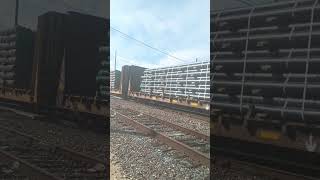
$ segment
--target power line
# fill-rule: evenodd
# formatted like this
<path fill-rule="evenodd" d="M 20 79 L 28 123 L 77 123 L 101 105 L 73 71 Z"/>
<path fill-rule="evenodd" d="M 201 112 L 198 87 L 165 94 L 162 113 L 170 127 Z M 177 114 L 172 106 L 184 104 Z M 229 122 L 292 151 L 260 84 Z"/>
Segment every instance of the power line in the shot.
<path fill-rule="evenodd" d="M 179 60 L 181 62 L 189 62 L 187 61 L 172 55 L 164 51 L 154 47 L 148 44 L 133 37 L 119 30 L 114 28 L 111 25 L 110 28 L 111 29 L 121 34 L 126 37 L 139 43 L 147 47 L 159 52 L 168 56 L 175 59 L 175 60 Z"/>
<path fill-rule="evenodd" d="M 135 63 L 133 63 L 134 61 L 130 59 L 126 58 L 123 57 L 117 54 L 117 59 L 118 63 L 120 58 L 121 60 L 121 61 L 129 63 L 129 65 L 135 65 Z M 115 57 L 113 54 L 112 57 Z"/>
<path fill-rule="evenodd" d="M 146 64 L 141 63 L 136 63 L 140 61 L 131 58 L 127 58 L 119 55 L 117 53 L 117 60 L 118 62 L 120 61 L 128 63 L 128 64 L 125 65 L 134 65 L 143 67 L 147 68 L 149 68 L 144 65 Z M 154 65 L 157 66 L 159 65 Z M 114 56 L 113 54 L 112 56 Z M 121 63 L 117 63 L 119 64 Z"/>
<path fill-rule="evenodd" d="M 128 38 L 137 42 L 140 44 L 152 49 L 161 53 L 167 55 L 167 56 L 184 63 L 189 63 L 189 61 L 179 58 L 169 53 L 152 46 L 146 43 L 131 36 L 117 29 L 112 27 L 111 25 L 110 28 L 111 29 L 119 33 L 127 38 Z M 82 9 L 75 8 L 64 0 L 62 0 L 63 3 L 68 6 L 68 8 L 83 12 L 88 13 L 88 11 L 85 11 Z"/>
<path fill-rule="evenodd" d="M 131 59 L 126 58 L 121 56 L 117 54 L 117 61 L 120 62 L 118 61 L 122 62 L 126 62 L 127 64 L 125 65 L 135 65 L 139 66 L 140 65 L 135 62 L 139 62 L 138 61 Z M 117 63 L 118 65 L 121 63 Z M 142 66 L 141 63 L 140 66 Z M 116 70 L 116 67 L 115 68 Z"/>
<path fill-rule="evenodd" d="M 149 65 L 138 63 L 136 62 L 140 62 L 134 59 L 130 58 L 128 58 L 124 57 L 117 54 L 117 60 L 118 62 L 120 58 L 121 59 L 120 61 L 129 63 L 125 65 L 134 65 L 143 67 L 147 68 L 151 68 L 147 66 Z M 163 67 L 167 67 L 162 65 L 157 64 L 159 65 L 154 65 L 158 68 Z M 209 61 L 198 61 L 198 63 L 202 63 L 207 62 Z M 114 56 L 116 55 L 111 55 Z M 177 65 L 172 65 L 175 66 Z"/>
<path fill-rule="evenodd" d="M 130 59 L 122 57 L 122 56 L 117 55 L 118 58 L 125 62 L 130 63 L 129 65 L 136 65 L 136 63 L 134 63 L 134 61 Z"/>

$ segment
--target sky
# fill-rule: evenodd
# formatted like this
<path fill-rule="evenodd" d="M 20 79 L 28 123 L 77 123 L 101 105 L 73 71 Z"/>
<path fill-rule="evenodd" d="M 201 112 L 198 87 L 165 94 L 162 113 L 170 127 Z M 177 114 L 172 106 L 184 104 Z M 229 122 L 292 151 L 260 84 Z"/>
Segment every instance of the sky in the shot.
<path fill-rule="evenodd" d="M 110 9 L 108 0 L 89 0 L 91 1 L 85 0 L 20 0 L 19 17 L 19 25 L 27 27 L 34 30 L 36 29 L 37 21 L 38 16 L 49 11 L 55 11 L 64 13 L 68 11 L 75 11 L 97 16 L 101 17 L 108 18 Z M 15 0 L 0 0 L 0 30 L 3 29 L 9 28 L 14 26 L 15 4 Z"/>
<path fill-rule="evenodd" d="M 201 62 L 209 61 L 210 53 L 210 4 L 209 0 L 144 0 L 111 0 L 110 23 L 112 28 L 110 32 L 110 46 L 111 59 L 110 68 L 114 71 L 114 65 L 115 51 L 117 51 L 117 70 L 121 70 L 122 65 L 136 65 L 148 68 L 162 67 L 196 62 L 196 58 Z M 140 44 L 135 41 L 125 37 L 115 30 L 118 30 L 134 38 L 163 51 L 164 51 L 182 60 L 176 59 L 149 48 Z"/>

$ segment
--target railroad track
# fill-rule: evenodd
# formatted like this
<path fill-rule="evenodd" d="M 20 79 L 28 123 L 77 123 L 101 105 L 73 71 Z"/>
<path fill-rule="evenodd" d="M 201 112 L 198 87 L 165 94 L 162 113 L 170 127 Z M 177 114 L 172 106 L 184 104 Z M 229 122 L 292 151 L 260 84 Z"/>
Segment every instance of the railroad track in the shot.
<path fill-rule="evenodd" d="M 173 104 L 161 102 L 152 101 L 148 100 L 141 100 L 133 98 L 129 99 L 131 100 L 142 104 L 147 104 L 152 106 L 164 109 L 170 109 L 175 111 L 182 112 L 190 114 L 200 116 L 201 118 L 199 119 L 208 122 L 208 120 L 207 120 L 210 115 L 210 112 L 203 112 L 203 110 L 201 109 L 186 107 L 181 106 Z"/>
<path fill-rule="evenodd" d="M 177 112 L 185 113 L 189 114 L 190 117 L 195 117 L 205 122 L 209 122 L 208 118 L 210 117 L 210 112 L 203 112 L 203 110 L 195 108 L 190 108 L 183 107 L 176 105 L 168 103 L 152 101 L 150 100 L 144 100 L 131 97 L 124 99 L 119 95 L 111 95 L 111 98 L 119 99 L 123 100 L 130 101 L 137 103 L 143 104 L 155 107 L 162 109 L 168 109 L 173 110 Z"/>
<path fill-rule="evenodd" d="M 226 156 L 216 155 L 214 158 L 213 166 L 216 168 L 220 168 L 224 169 L 226 175 L 227 174 L 239 174 L 239 176 L 243 176 L 243 174 L 247 174 L 248 176 L 266 178 L 266 179 L 279 180 L 312 180 L 317 180 L 318 178 L 313 177 L 294 173 L 277 169 L 269 166 L 259 165 L 259 164 L 244 160 L 240 160 Z M 214 167 L 213 169 L 212 167 L 212 171 L 214 171 Z M 214 172 L 210 173 L 214 174 Z"/>
<path fill-rule="evenodd" d="M 84 154 L 76 152 L 68 148 L 57 146 L 53 146 L 31 136 L 5 126 L 0 126 L 0 158 L 4 164 L 1 164 L 3 168 L 0 173 L 0 179 L 7 179 L 7 177 L 13 177 L 14 174 L 18 174 L 23 179 L 46 179 L 50 180 L 75 179 L 83 179 L 87 180 L 94 179 L 106 179 L 107 175 L 105 162 L 102 160 L 95 159 Z"/>
<path fill-rule="evenodd" d="M 199 165 L 203 165 L 209 167 L 210 161 L 210 137 L 206 135 L 193 130 L 189 129 L 183 127 L 161 119 L 149 115 L 142 112 L 135 111 L 131 109 L 126 109 L 118 107 L 111 108 L 112 116 L 119 116 L 127 124 L 133 127 L 137 130 L 145 134 L 149 135 L 158 140 L 162 143 L 166 144 L 172 148 L 182 153 L 182 157 L 185 156 L 190 158 L 196 166 Z"/>
<path fill-rule="evenodd" d="M 219 137 L 213 136 L 216 143 L 211 147 L 215 155 L 212 161 L 213 167 L 223 169 L 232 172 L 242 174 L 248 174 L 253 176 L 266 177 L 267 179 L 280 180 L 284 179 L 297 180 L 315 180 L 320 178 L 320 168 L 309 159 L 313 157 L 315 162 L 317 162 L 318 157 L 309 155 L 305 153 L 299 154 L 293 154 L 295 155 L 286 157 L 286 155 L 295 153 L 287 149 L 275 149 L 269 145 L 257 146 L 257 145 L 244 142 L 236 142 L 231 139 L 227 139 Z M 296 161 L 299 157 L 303 161 Z"/>
<path fill-rule="evenodd" d="M 210 123 L 210 115 L 208 111 L 208 113 L 198 112 L 198 110 L 192 110 L 181 107 L 177 107 L 169 104 L 165 104 L 153 102 L 147 102 L 149 103 L 142 101 L 137 101 L 133 99 L 130 100 L 137 103 L 148 105 L 149 106 L 158 108 L 164 110 L 172 110 L 179 113 L 184 113 L 188 115 L 189 117 L 196 118 L 199 120 Z"/>

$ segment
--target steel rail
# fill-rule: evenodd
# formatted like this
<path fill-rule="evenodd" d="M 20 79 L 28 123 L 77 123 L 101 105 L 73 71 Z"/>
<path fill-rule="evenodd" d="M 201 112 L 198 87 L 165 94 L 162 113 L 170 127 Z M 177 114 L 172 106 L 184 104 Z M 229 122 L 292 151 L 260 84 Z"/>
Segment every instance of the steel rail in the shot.
<path fill-rule="evenodd" d="M 264 165 L 256 163 L 257 158 L 267 162 L 271 161 L 277 163 L 285 163 L 281 161 L 276 159 L 271 159 L 241 152 L 236 150 L 230 150 L 223 148 L 212 147 L 212 150 L 216 153 L 213 161 L 215 165 L 220 166 L 227 166 L 230 170 L 234 171 L 243 172 L 248 172 L 257 175 L 271 177 L 275 179 L 279 179 L 302 180 L 300 179 L 309 180 L 314 180 L 319 179 L 314 177 L 296 173 L 285 170 L 280 170 L 275 168 L 268 165 Z M 285 162 L 292 166 L 298 167 L 302 167 L 304 165 L 289 162 Z M 315 172 L 319 170 L 318 168 L 308 167 L 303 167 L 306 168 L 315 169 Z M 241 160 L 236 157 L 245 157 L 245 160 Z M 254 159 L 256 160 L 251 160 L 250 158 Z"/>
<path fill-rule="evenodd" d="M 55 180 L 62 180 L 62 178 L 57 177 L 49 172 L 45 170 L 35 166 L 29 163 L 24 160 L 20 159 L 9 153 L 5 151 L 0 149 L 0 157 L 1 161 L 6 162 L 18 162 L 19 164 L 17 171 L 19 171 L 19 174 L 23 175 L 27 177 L 38 179 Z"/>
<path fill-rule="evenodd" d="M 201 117 L 200 119 L 206 122 L 210 122 L 206 119 L 210 117 L 209 110 L 204 110 L 204 109 L 186 106 L 182 104 L 174 104 L 162 101 L 155 100 L 149 99 L 138 98 L 135 96 L 129 96 L 128 98 L 133 101 L 137 103 L 152 105 L 160 106 L 161 107 L 173 110 L 188 113 L 191 115 L 196 115 Z M 113 98 L 121 98 L 121 94 L 117 94 L 113 93 L 114 94 L 110 96 Z M 126 99 L 121 99 L 123 100 L 128 100 Z M 201 112 L 203 111 L 208 111 L 206 112 Z M 201 110 L 200 112 L 198 111 Z"/>
<path fill-rule="evenodd" d="M 192 110 L 187 108 L 185 108 L 185 106 L 177 104 L 173 105 L 172 104 L 163 102 L 145 99 L 146 100 L 136 99 L 134 98 L 132 99 L 136 101 L 134 102 L 143 102 L 141 103 L 149 102 L 150 104 L 154 104 L 154 103 L 158 106 L 165 108 L 172 109 L 172 110 L 184 112 L 200 116 L 202 117 L 201 120 L 208 122 L 208 121 L 203 119 L 203 117 L 206 118 L 208 118 L 210 115 L 208 111 L 208 113 L 200 112 L 196 111 L 199 109 Z"/>
<path fill-rule="evenodd" d="M 305 31 L 307 32 L 298 32 L 291 35 L 291 33 L 279 34 L 281 33 L 273 34 L 264 34 L 262 35 L 260 34 L 249 36 L 248 40 L 259 40 L 268 38 L 271 39 L 276 39 L 278 40 L 280 38 L 299 37 L 307 37 L 309 36 L 309 32 Z M 224 42 L 239 41 L 246 40 L 246 37 L 231 37 L 229 38 L 216 38 L 215 42 Z M 317 31 L 313 31 L 311 34 L 315 36 L 318 35 L 320 35 L 320 31 L 318 29 Z"/>
<path fill-rule="evenodd" d="M 110 111 L 112 111 L 117 115 L 121 116 L 127 123 L 134 127 L 138 130 L 148 135 L 150 135 L 154 138 L 166 144 L 183 153 L 192 159 L 196 164 L 200 164 L 209 167 L 210 165 L 210 157 L 206 154 L 194 149 L 191 147 L 185 144 L 167 136 L 162 133 L 158 132 L 147 126 L 117 111 L 113 110 Z"/>
<path fill-rule="evenodd" d="M 191 129 L 186 128 L 170 122 L 153 116 L 145 113 L 142 114 L 145 116 L 146 116 L 151 119 L 162 124 L 166 125 L 168 127 L 172 127 L 178 130 L 187 133 L 185 134 L 190 134 L 198 138 L 203 139 L 207 141 L 210 141 L 210 137 L 206 135 Z M 138 113 L 140 113 L 141 112 L 135 111 L 130 109 L 130 111 Z"/>
<path fill-rule="evenodd" d="M 73 160 L 83 162 L 89 164 L 93 166 L 101 165 L 105 168 L 106 166 L 105 161 L 98 159 L 92 157 L 82 153 L 78 152 L 75 151 L 69 148 L 57 145 L 49 145 L 50 149 L 53 150 L 53 153 L 57 153 L 63 155 L 63 157 L 66 157 Z M 22 167 L 29 169 L 34 174 L 38 174 L 40 177 L 45 176 L 51 177 L 52 176 L 53 177 L 48 179 L 60 179 L 62 178 L 58 176 L 48 172 L 48 171 L 33 164 L 18 158 L 3 150 L 1 150 L 0 153 L 3 157 L 9 158 L 13 160 L 16 159 L 16 161 L 22 162 L 24 166 Z M 0 126 L 0 130 L 9 132 L 30 140 L 30 142 L 36 142 L 42 145 L 43 141 L 43 140 L 37 138 L 32 136 L 8 127 L 1 125 Z"/>
<path fill-rule="evenodd" d="M 247 10 L 248 11 L 252 9 L 252 7 L 244 6 L 246 7 L 237 7 L 233 8 L 223 9 L 214 10 L 210 11 L 210 14 L 213 16 L 218 14 L 231 12 L 236 11 L 243 11 Z M 294 3 L 296 3 L 296 0 L 293 0 L 289 1 L 282 1 L 276 2 L 265 4 L 256 5 L 254 6 L 256 9 L 270 7 L 278 7 L 282 5 L 285 5 L 292 4 L 293 7 Z M 310 2 L 310 0 L 300 0 L 297 2 Z"/>
<path fill-rule="evenodd" d="M 93 163 L 104 163 L 104 161 L 102 160 L 91 157 L 79 152 L 77 152 L 69 148 L 60 146 L 59 145 L 55 145 L 54 147 L 55 149 L 60 151 L 66 154 L 67 155 L 69 155 L 76 159 L 77 159 Z M 6 127 L 2 125 L 0 125 L 0 129 L 13 133 L 14 133 L 25 138 L 27 138 L 36 142 L 43 142 L 43 141 L 37 138 L 19 131 L 16 130 L 12 128 Z"/>
<path fill-rule="evenodd" d="M 262 87 L 266 87 L 268 88 L 272 87 L 277 88 L 281 88 L 285 86 L 289 88 L 304 88 L 304 86 L 303 82 L 291 82 L 289 85 L 289 83 L 286 85 L 281 82 L 277 82 L 275 83 L 270 81 L 266 82 L 256 82 L 252 80 L 246 82 L 246 86 Z M 233 81 L 228 81 L 218 80 L 214 80 L 216 81 L 212 82 L 213 84 L 220 85 L 238 86 L 240 87 L 241 86 L 241 82 L 235 80 Z M 307 85 L 307 88 L 320 88 L 320 84 L 313 84 L 309 83 L 311 84 Z"/>
<path fill-rule="evenodd" d="M 294 5 L 292 2 L 291 6 L 293 6 L 285 9 L 277 9 L 272 12 L 267 11 L 267 10 L 264 12 L 255 12 L 251 15 L 254 17 L 258 17 L 271 15 L 278 14 L 276 15 L 283 14 L 288 13 L 288 14 L 293 12 L 295 13 L 310 10 L 313 6 L 313 4 L 305 6 L 306 7 L 300 6 L 302 7 L 294 7 Z M 244 14 L 227 16 L 223 17 L 223 16 L 219 18 L 217 22 L 231 20 L 237 20 L 247 18 L 249 17 L 250 10 L 253 8 L 254 8 L 258 10 L 260 9 L 257 7 L 253 7 L 249 9 L 245 9 L 248 11 Z M 307 1 L 312 3 L 314 1 L 310 0 L 312 1 Z M 290 3 L 283 3 L 285 5 Z M 320 7 L 316 7 L 316 9 L 319 9 Z M 297 1 L 300 2 L 302 1 Z M 262 7 L 264 6 L 259 6 Z M 306 0 L 305 2 L 307 2 Z M 227 12 L 226 10 L 225 12 Z M 214 14 L 213 12 L 212 14 Z"/>
<path fill-rule="evenodd" d="M 271 177 L 275 179 L 284 180 L 284 179 L 297 180 L 317 180 L 317 178 L 297 174 L 281 170 L 276 169 L 269 167 L 243 161 L 225 157 L 221 156 L 218 156 L 214 158 L 216 162 L 223 162 L 219 165 L 223 167 L 223 164 L 229 164 L 230 170 L 241 173 L 246 172 L 247 172 L 254 175 L 261 176 Z"/>
<path fill-rule="evenodd" d="M 258 104 L 260 105 L 255 105 L 255 109 L 258 110 L 260 110 L 264 112 L 279 112 L 283 111 L 284 113 L 293 114 L 299 114 L 303 111 L 300 110 L 300 108 L 296 108 L 284 109 L 286 108 L 281 109 L 279 105 L 279 107 L 272 106 L 274 107 L 267 107 L 269 106 Z M 220 109 L 226 108 L 235 109 L 239 108 L 239 105 L 234 103 L 213 102 L 212 102 L 212 105 L 216 107 L 217 108 L 222 108 Z M 319 116 L 320 114 L 320 112 L 316 110 L 311 110 L 311 109 L 305 111 L 305 115 L 315 116 Z M 250 110 L 249 104 L 245 104 L 244 106 L 243 104 L 243 108 L 248 110 L 249 108 Z"/>

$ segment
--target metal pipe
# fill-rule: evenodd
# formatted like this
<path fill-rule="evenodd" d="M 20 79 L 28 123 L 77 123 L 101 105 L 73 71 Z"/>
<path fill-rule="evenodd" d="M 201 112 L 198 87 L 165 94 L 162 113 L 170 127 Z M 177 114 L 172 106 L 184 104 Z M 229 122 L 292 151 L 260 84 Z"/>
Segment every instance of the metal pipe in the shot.
<path fill-rule="evenodd" d="M 19 10 L 19 0 L 16 0 L 15 13 L 15 26 L 19 25 L 18 24 L 18 20 Z"/>

